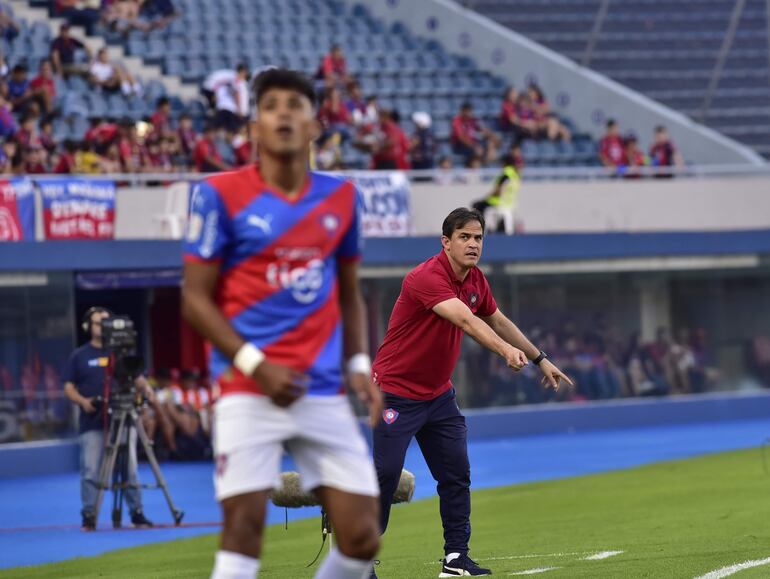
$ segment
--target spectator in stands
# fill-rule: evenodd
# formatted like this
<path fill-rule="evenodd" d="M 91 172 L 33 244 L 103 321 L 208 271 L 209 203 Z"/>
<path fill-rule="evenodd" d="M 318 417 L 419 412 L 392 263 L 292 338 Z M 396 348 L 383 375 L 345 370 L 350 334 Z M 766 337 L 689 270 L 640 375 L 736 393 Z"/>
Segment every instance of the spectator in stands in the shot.
<path fill-rule="evenodd" d="M 455 153 L 464 157 L 467 163 L 476 156 L 491 163 L 495 158 L 500 142 L 499 138 L 478 119 L 473 115 L 473 107 L 468 101 L 461 105 L 459 114 L 453 119 L 452 124 L 451 142 Z"/>
<path fill-rule="evenodd" d="M 603 165 L 608 168 L 616 169 L 624 164 L 625 152 L 624 142 L 619 133 L 618 123 L 613 119 L 608 119 L 606 126 L 606 132 L 600 141 L 599 152 L 599 158 Z"/>
<path fill-rule="evenodd" d="M 105 5 L 102 11 L 102 21 L 112 30 L 120 33 L 127 34 L 132 30 L 148 31 L 150 27 L 149 23 L 140 18 L 141 2 L 138 0 L 105 0 Z"/>
<path fill-rule="evenodd" d="M 40 144 L 38 127 L 36 118 L 34 115 L 27 113 L 22 119 L 20 127 L 14 138 L 22 149 L 26 149 L 30 147 L 34 144 Z"/>
<path fill-rule="evenodd" d="M 650 148 L 649 155 L 651 160 L 651 164 L 656 167 L 666 167 L 675 166 L 680 167 L 684 164 L 681 156 L 679 152 L 671 141 L 669 137 L 665 126 L 660 125 L 655 128 L 654 137 L 654 141 Z M 674 174 L 665 172 L 667 173 L 657 173 L 655 177 L 662 178 L 671 178 Z"/>
<path fill-rule="evenodd" d="M 248 126 L 244 124 L 234 136 L 231 143 L 235 158 L 235 167 L 242 167 L 250 164 L 252 160 L 252 143 L 249 137 L 248 130 Z"/>
<path fill-rule="evenodd" d="M 340 170 L 344 168 L 342 160 L 342 154 L 340 146 L 341 141 L 339 133 L 324 134 L 318 141 L 317 150 L 315 157 L 316 165 L 316 169 L 324 171 L 331 171 Z"/>
<path fill-rule="evenodd" d="M 170 117 L 171 109 L 169 97 L 163 96 L 157 99 L 155 110 L 151 116 L 150 121 L 153 127 L 153 133 L 162 136 L 167 135 L 172 133 L 171 121 Z"/>
<path fill-rule="evenodd" d="M 345 56 L 341 47 L 338 43 L 331 46 L 330 52 L 322 58 L 321 64 L 317 76 L 318 78 L 324 81 L 324 85 L 328 88 L 336 87 L 338 88 L 345 87 L 350 81 L 348 74 Z"/>
<path fill-rule="evenodd" d="M 206 126 L 203 134 L 196 144 L 192 156 L 192 160 L 196 171 L 204 173 L 223 171 L 230 169 L 230 166 L 226 164 L 223 160 L 216 143 L 217 130 L 215 126 L 209 122 Z"/>
<path fill-rule="evenodd" d="M 103 47 L 98 51 L 97 56 L 91 64 L 89 70 L 91 84 L 107 92 L 117 92 L 121 91 L 124 95 L 128 96 L 141 93 L 141 86 L 136 82 L 131 74 L 121 66 L 113 63 L 109 61 L 107 48 Z"/>
<path fill-rule="evenodd" d="M 7 7 L 1 4 L 0 5 L 0 38 L 1 38 L 9 42 L 13 41 L 19 34 L 20 28 L 14 19 Z"/>
<path fill-rule="evenodd" d="M 561 121 L 557 115 L 550 110 L 550 106 L 539 86 L 531 82 L 527 89 L 527 94 L 531 100 L 535 115 L 535 120 L 538 125 L 538 133 L 549 140 L 554 141 L 571 141 L 571 134 L 569 130 Z"/>
<path fill-rule="evenodd" d="M 56 88 L 53 73 L 53 67 L 50 59 L 47 58 L 40 61 L 38 75 L 30 83 L 30 87 L 33 97 L 39 104 L 44 115 L 48 115 L 53 114 L 56 95 Z"/>
<path fill-rule="evenodd" d="M 189 165 L 192 158 L 195 147 L 198 140 L 198 135 L 193 126 L 193 122 L 191 116 L 187 113 L 183 113 L 179 118 L 179 125 L 177 131 L 177 135 L 181 154 L 188 160 L 187 165 Z"/>
<path fill-rule="evenodd" d="M 54 167 L 53 172 L 56 174 L 70 174 L 74 172 L 76 167 L 76 155 L 78 151 L 78 146 L 76 142 L 70 139 L 64 141 L 62 150 Z"/>
<path fill-rule="evenodd" d="M 402 145 L 402 131 L 393 118 L 392 112 L 386 109 L 379 110 L 379 125 L 377 135 L 377 141 L 372 159 L 374 170 L 396 170 L 398 167 L 398 161 L 402 156 L 402 152 L 400 149 Z"/>
<path fill-rule="evenodd" d="M 16 64 L 12 70 L 11 77 L 7 83 L 7 97 L 14 112 L 23 114 L 26 110 L 29 103 L 34 97 L 30 84 L 27 67 L 23 64 Z"/>
<path fill-rule="evenodd" d="M 143 141 L 139 136 L 136 124 L 129 118 L 123 118 L 119 124 L 119 134 L 117 144 L 117 148 L 119 155 L 117 159 L 114 156 L 114 150 L 108 157 L 110 161 L 119 161 L 123 172 L 128 173 L 136 173 L 148 171 L 151 167 L 148 155 L 147 147 Z M 112 149 L 112 144 L 108 150 Z"/>
<path fill-rule="evenodd" d="M 76 63 L 76 51 L 81 50 L 85 52 L 89 60 L 91 59 L 91 51 L 79 40 L 70 35 L 70 28 L 69 24 L 65 23 L 60 26 L 60 34 L 51 43 L 50 57 L 52 62 L 55 74 L 66 77 L 73 74 L 88 75 L 88 66 Z"/>
<path fill-rule="evenodd" d="M 628 134 L 624 140 L 624 154 L 622 164 L 624 168 L 623 172 L 624 178 L 638 178 L 642 176 L 640 168 L 647 166 L 649 164 L 647 158 L 638 146 L 637 137 L 632 134 Z"/>
<path fill-rule="evenodd" d="M 0 172 L 5 175 L 16 173 L 16 169 L 18 164 L 18 147 L 15 141 L 11 140 L 7 140 L 2 144 L 2 148 L 0 148 Z"/>
<path fill-rule="evenodd" d="M 88 144 L 94 144 L 94 151 L 100 154 L 106 151 L 109 146 L 119 138 L 119 126 L 109 118 L 102 119 L 94 116 L 91 120 L 91 126 L 84 136 L 84 141 Z"/>
<path fill-rule="evenodd" d="M 49 173 L 49 170 L 47 162 L 47 154 L 45 150 L 39 142 L 34 142 L 24 149 L 24 161 L 23 170 L 25 174 L 45 174 Z"/>
<path fill-rule="evenodd" d="M 351 136 L 351 117 L 349 112 L 342 100 L 340 92 L 336 87 L 329 88 L 318 111 L 318 118 L 323 130 L 324 136 L 338 135 L 341 142 L 349 140 Z"/>
<path fill-rule="evenodd" d="M 372 95 L 366 98 L 365 108 L 363 112 L 357 109 L 352 112 L 352 118 L 356 131 L 353 145 L 360 149 L 368 152 L 372 152 L 376 145 L 378 137 L 379 115 L 379 108 L 376 95 Z"/>
<path fill-rule="evenodd" d="M 57 148 L 57 145 L 53 131 L 53 121 L 51 117 L 44 117 L 39 124 L 39 132 L 38 136 L 41 146 L 45 149 L 50 161 L 55 153 Z"/>
<path fill-rule="evenodd" d="M 5 80 L 8 75 L 10 71 L 9 67 L 6 60 L 5 56 L 0 50 L 0 80 Z"/>
<path fill-rule="evenodd" d="M 527 121 L 519 118 L 518 109 L 519 94 L 515 87 L 509 87 L 506 91 L 501 107 L 499 123 L 501 130 L 511 134 L 513 142 L 517 143 L 526 138 L 533 138 L 536 133 L 536 124 L 533 118 Z"/>
<path fill-rule="evenodd" d="M 354 126 L 359 124 L 357 120 L 363 117 L 366 113 L 367 107 L 367 103 L 363 95 L 360 85 L 357 81 L 353 80 L 347 84 L 347 92 L 348 98 L 345 102 L 345 105 L 349 112 Z"/>
<path fill-rule="evenodd" d="M 7 139 L 15 135 L 19 128 L 11 110 L 10 104 L 3 95 L 0 95 L 0 138 Z"/>
<path fill-rule="evenodd" d="M 239 64 L 235 71 L 228 69 L 217 70 L 209 75 L 204 81 L 202 91 L 216 112 L 216 121 L 219 127 L 223 128 L 232 134 L 236 133 L 240 127 L 247 119 L 249 112 L 249 91 L 248 82 L 249 74 L 248 67 L 244 64 Z"/>
<path fill-rule="evenodd" d="M 66 19 L 69 24 L 75 26 L 84 26 L 87 35 L 93 35 L 94 28 L 101 18 L 100 9 L 100 0 L 54 0 L 54 16 Z"/>
<path fill-rule="evenodd" d="M 437 143 L 434 135 L 431 129 L 432 124 L 432 120 L 430 116 L 427 112 L 414 112 L 412 118 L 415 128 L 409 147 L 409 151 L 411 159 L 412 168 L 418 170 L 434 169 L 435 164 L 435 157 L 437 150 Z"/>

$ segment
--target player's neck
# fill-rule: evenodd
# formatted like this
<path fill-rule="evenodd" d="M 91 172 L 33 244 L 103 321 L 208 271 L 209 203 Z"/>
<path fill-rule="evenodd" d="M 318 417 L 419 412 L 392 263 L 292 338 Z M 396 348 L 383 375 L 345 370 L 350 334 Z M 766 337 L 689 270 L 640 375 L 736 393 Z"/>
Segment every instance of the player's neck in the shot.
<path fill-rule="evenodd" d="M 301 193 L 307 179 L 308 170 L 307 161 L 307 156 L 303 157 L 299 156 L 292 159 L 288 159 L 272 157 L 268 155 L 263 155 L 260 160 L 259 172 L 264 183 L 289 197 L 294 197 Z"/>

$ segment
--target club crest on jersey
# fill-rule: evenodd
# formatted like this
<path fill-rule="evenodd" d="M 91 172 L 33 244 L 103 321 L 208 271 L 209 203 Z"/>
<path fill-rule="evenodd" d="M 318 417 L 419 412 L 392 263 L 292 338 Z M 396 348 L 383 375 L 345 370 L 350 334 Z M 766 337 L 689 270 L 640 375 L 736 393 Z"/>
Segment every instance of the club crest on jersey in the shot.
<path fill-rule="evenodd" d="M 389 425 L 394 423 L 399 416 L 399 412 L 391 408 L 389 408 L 383 411 L 383 419 L 385 423 Z"/>
<path fill-rule="evenodd" d="M 332 213 L 326 213 L 321 218 L 321 223 L 327 233 L 332 234 L 338 230 L 340 226 L 340 220 L 338 216 Z"/>

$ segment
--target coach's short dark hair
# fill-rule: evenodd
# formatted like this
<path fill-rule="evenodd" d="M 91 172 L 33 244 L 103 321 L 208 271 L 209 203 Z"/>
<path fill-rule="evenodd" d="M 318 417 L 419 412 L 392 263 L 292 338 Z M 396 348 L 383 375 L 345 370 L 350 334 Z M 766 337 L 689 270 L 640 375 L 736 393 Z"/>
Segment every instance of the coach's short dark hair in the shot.
<path fill-rule="evenodd" d="M 485 221 L 481 212 L 475 209 L 469 209 L 464 207 L 460 207 L 452 211 L 445 219 L 442 225 L 442 234 L 450 239 L 455 230 L 460 229 L 472 221 L 478 221 L 482 229 L 482 234 L 485 230 Z"/>
<path fill-rule="evenodd" d="M 257 106 L 263 95 L 268 91 L 275 88 L 291 90 L 295 90 L 308 98 L 314 108 L 317 103 L 317 97 L 312 83 L 307 76 L 299 72 L 293 70 L 277 68 L 273 68 L 262 72 L 258 75 L 254 81 L 254 89 Z"/>

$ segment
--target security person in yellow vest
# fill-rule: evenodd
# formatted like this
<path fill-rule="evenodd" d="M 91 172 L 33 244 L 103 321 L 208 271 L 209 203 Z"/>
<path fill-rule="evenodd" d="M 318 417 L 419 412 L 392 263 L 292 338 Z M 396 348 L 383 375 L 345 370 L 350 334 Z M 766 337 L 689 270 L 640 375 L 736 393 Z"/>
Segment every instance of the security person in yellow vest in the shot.
<path fill-rule="evenodd" d="M 507 234 L 514 234 L 514 211 L 517 204 L 521 180 L 516 167 L 520 163 L 516 156 L 513 152 L 505 157 L 502 173 L 494 180 L 494 188 L 487 197 L 472 204 L 473 208 L 479 210 L 484 216 L 487 223 L 487 230 L 491 232 L 503 232 Z"/>

